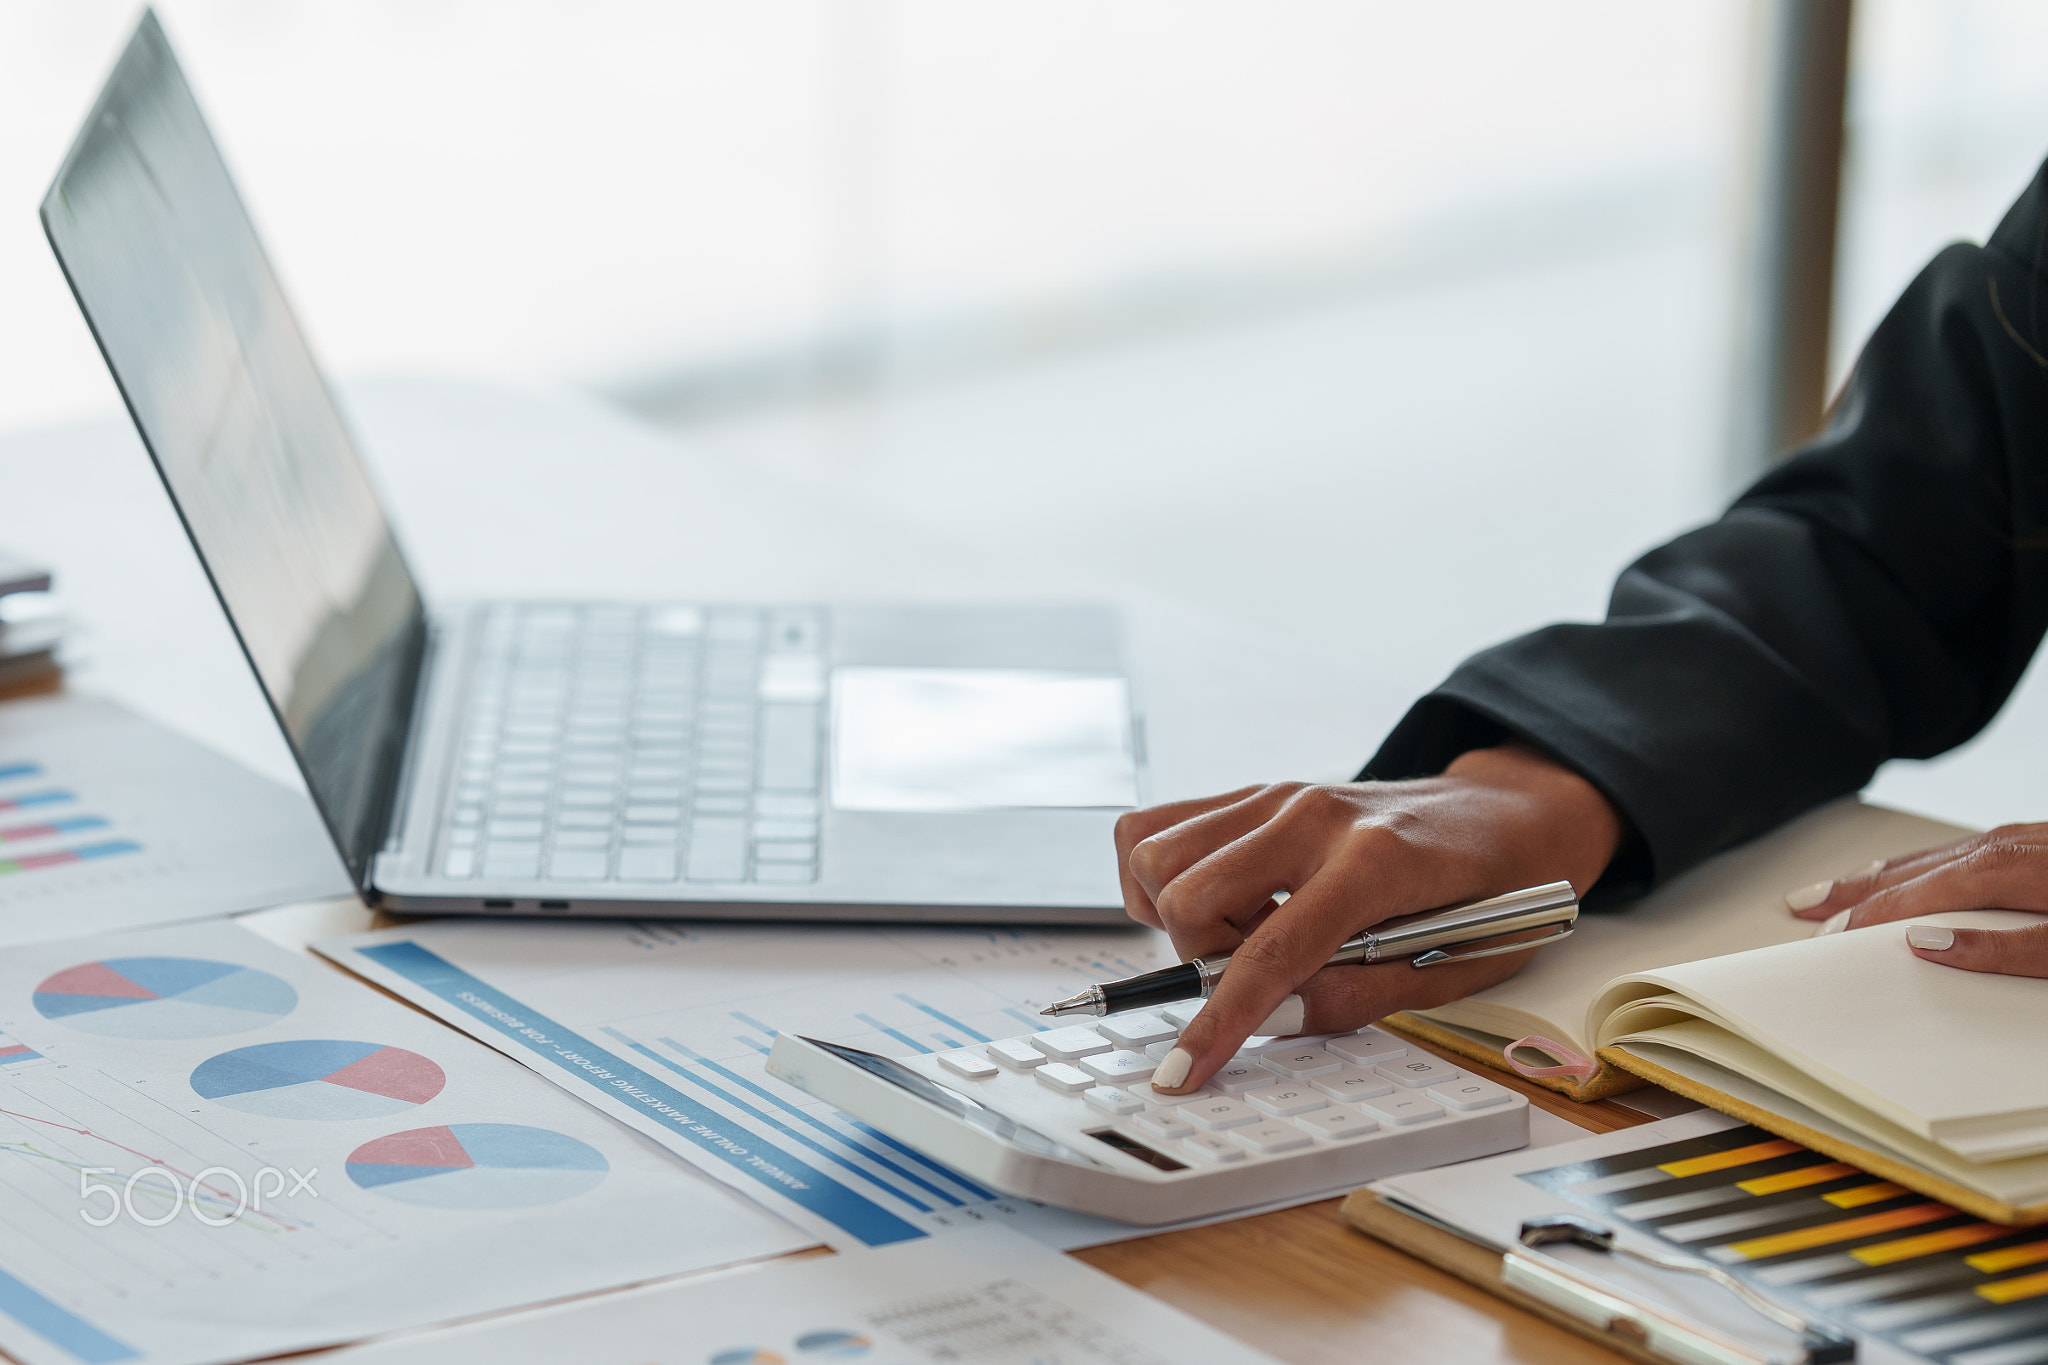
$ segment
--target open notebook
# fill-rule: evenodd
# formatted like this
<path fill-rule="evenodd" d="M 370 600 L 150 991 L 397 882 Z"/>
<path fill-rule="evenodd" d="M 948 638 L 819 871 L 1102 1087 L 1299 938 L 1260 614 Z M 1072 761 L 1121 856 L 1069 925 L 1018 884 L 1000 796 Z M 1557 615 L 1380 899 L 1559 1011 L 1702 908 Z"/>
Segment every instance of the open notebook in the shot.
<path fill-rule="evenodd" d="M 1858 871 L 1872 860 L 1950 842 L 1969 830 L 1845 799 L 1696 868 L 1623 912 L 1581 915 L 1576 933 L 1509 981 L 1442 1008 L 1383 1021 L 1498 1068 L 1508 1039 L 1544 1034 L 1600 1062 L 1596 1075 L 1542 1082 L 1581 1100 L 1615 1095 L 1649 1080 L 1994 1220 L 2048 1221 L 2048 1067 L 2040 1063 L 2040 1040 L 2048 1037 L 2048 981 L 1960 972 L 1918 960 L 1906 949 L 1903 923 L 1823 936 L 1785 911 L 1785 892 L 1820 879 Z M 1983 911 L 1932 918 L 1932 922 L 1997 926 L 2038 921 L 2036 916 Z"/>

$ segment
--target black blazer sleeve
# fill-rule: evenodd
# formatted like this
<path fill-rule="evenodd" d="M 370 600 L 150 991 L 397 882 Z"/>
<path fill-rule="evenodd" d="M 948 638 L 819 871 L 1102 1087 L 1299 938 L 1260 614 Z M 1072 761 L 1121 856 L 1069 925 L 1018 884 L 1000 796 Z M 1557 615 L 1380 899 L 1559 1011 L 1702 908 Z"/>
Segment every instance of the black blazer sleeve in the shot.
<path fill-rule="evenodd" d="M 2048 165 L 2043 168 L 1985 246 L 1952 245 L 1926 266 L 1870 338 L 1823 434 L 1752 486 L 1722 518 L 1646 554 L 1619 577 L 1603 623 L 1554 625 L 1476 654 L 1407 713 L 1360 776 L 1388 778 L 1436 773 L 1461 752 L 1517 735 L 1555 755 L 1600 787 L 1633 825 L 1634 841 L 1603 883 L 1603 892 L 1640 891 L 1824 801 L 1860 789 L 1886 759 L 1938 755 L 1977 734 L 2011 693 L 2048 625 L 2048 284 L 2042 276 L 2048 220 Z"/>

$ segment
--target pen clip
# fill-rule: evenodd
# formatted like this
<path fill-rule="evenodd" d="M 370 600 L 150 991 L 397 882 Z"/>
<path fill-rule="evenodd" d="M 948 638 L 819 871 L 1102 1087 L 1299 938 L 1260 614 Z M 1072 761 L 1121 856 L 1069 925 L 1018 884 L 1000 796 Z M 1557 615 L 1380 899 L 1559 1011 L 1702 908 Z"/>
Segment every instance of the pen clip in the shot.
<path fill-rule="evenodd" d="M 1846 1365 L 1857 1358 L 1856 1340 L 1824 1320 L 1797 1316 L 1767 1299 L 1723 1269 L 1708 1264 L 1620 1245 L 1611 1229 L 1583 1216 L 1561 1213 L 1522 1222 L 1517 1245 L 1509 1247 L 1503 1262 L 1502 1282 L 1612 1333 L 1630 1338 L 1649 1352 L 1668 1359 L 1715 1365 Z M 1537 1248 L 1561 1242 L 1713 1281 L 1737 1297 L 1750 1309 L 1801 1338 L 1798 1352 L 1789 1356 L 1742 1343 L 1660 1306 L 1637 1302 Z"/>
<path fill-rule="evenodd" d="M 1452 962 L 1460 962 L 1532 949 L 1555 942 L 1571 935 L 1575 927 L 1574 922 L 1563 922 L 1553 927 L 1551 932 L 1541 937 L 1454 953 L 1433 949 L 1409 959 L 1414 967 L 1421 968 Z"/>

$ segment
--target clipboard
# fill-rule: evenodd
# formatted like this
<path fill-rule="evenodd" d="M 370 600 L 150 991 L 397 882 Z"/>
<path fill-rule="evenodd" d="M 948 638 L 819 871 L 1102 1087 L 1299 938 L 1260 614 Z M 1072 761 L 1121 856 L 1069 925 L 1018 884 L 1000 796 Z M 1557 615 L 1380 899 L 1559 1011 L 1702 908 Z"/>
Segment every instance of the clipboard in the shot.
<path fill-rule="evenodd" d="M 1855 1360 L 1855 1342 L 1830 1324 L 1801 1320 L 1740 1290 L 1749 1306 L 1790 1330 L 1804 1332 L 1801 1349 L 1777 1353 L 1689 1320 L 1661 1306 L 1632 1299 L 1625 1290 L 1547 1256 L 1541 1248 L 1548 1240 L 1579 1240 L 1605 1231 L 1588 1220 L 1569 1218 L 1579 1229 L 1541 1230 L 1505 1254 L 1384 1199 L 1367 1189 L 1347 1197 L 1340 1211 L 1358 1229 L 1547 1320 L 1643 1365 L 1838 1365 Z"/>

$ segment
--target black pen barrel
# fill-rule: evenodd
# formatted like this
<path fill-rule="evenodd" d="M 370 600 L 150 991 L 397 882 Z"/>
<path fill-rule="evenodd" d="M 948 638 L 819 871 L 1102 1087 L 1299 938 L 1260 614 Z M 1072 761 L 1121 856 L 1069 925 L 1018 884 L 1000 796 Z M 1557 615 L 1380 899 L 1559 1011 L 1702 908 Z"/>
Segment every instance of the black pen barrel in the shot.
<path fill-rule="evenodd" d="M 1111 1014 L 1156 1007 L 1197 998 L 1201 995 L 1201 978 L 1198 969 L 1191 964 L 1183 964 L 1176 967 L 1148 973 L 1121 981 L 1106 983 L 1101 986 L 1105 1013 Z"/>

